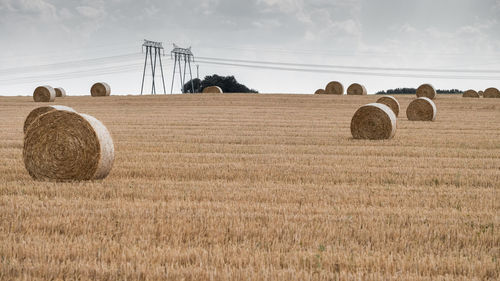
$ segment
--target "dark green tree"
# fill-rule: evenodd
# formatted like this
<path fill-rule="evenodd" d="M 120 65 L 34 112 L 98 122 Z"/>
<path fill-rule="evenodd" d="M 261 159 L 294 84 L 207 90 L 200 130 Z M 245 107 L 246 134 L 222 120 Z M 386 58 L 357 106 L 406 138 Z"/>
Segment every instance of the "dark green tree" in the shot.
<path fill-rule="evenodd" d="M 204 88 L 212 86 L 218 86 L 222 89 L 224 93 L 258 93 L 256 90 L 248 88 L 248 87 L 242 84 L 238 83 L 234 76 L 220 76 L 216 74 L 210 76 L 206 76 L 203 80 L 193 79 L 193 81 L 195 92 L 202 92 Z M 184 86 L 185 92 L 191 92 L 191 81 L 188 81 Z"/>

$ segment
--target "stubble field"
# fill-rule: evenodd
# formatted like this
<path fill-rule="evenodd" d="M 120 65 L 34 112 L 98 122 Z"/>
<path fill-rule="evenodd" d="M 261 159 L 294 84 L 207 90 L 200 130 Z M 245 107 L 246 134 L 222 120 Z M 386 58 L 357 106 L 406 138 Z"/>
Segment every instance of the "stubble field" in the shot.
<path fill-rule="evenodd" d="M 376 100 L 375 96 L 245 95 L 222 95 L 194 95 L 110 97 L 106 98 L 76 97 L 58 98 L 54 104 L 66 105 L 97 118 L 107 126 L 113 136 L 116 152 L 115 165 L 109 177 L 103 181 L 76 183 L 50 183 L 32 181 L 22 163 L 23 123 L 29 111 L 38 106 L 28 97 L 0 98 L 0 275 L 1 280 L 347 280 L 498 280 L 500 276 L 500 100 L 439 96 L 436 100 L 438 115 L 436 122 L 408 122 L 404 113 L 413 96 L 397 96 L 402 108 L 395 138 L 387 141 L 361 141 L 351 139 L 350 119 L 358 107 Z"/>

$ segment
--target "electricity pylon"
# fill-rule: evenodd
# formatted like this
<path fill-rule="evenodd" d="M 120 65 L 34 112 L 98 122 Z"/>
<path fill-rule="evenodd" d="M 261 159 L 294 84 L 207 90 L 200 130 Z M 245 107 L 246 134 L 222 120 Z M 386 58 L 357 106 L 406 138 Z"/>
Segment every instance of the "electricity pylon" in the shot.
<path fill-rule="evenodd" d="M 157 42 L 145 40 L 142 46 L 143 50 L 146 49 L 145 57 L 145 61 L 141 89 L 141 95 L 143 94 L 143 90 L 146 70 L 147 65 L 148 55 L 150 60 L 151 65 L 152 77 L 152 87 L 151 94 L 154 95 L 156 94 L 155 78 L 156 66 L 157 57 L 158 58 L 160 66 L 164 92 L 166 95 L 166 90 L 165 86 L 163 70 L 161 58 L 161 53 L 164 49 L 161 42 Z M 153 50 L 154 52 L 154 60 L 153 57 Z"/>
<path fill-rule="evenodd" d="M 185 79 L 187 69 L 189 69 L 189 73 L 190 77 L 192 91 L 194 92 L 194 87 L 192 75 L 191 62 L 194 62 L 194 56 L 191 50 L 191 47 L 187 48 L 181 48 L 174 44 L 173 45 L 174 49 L 171 52 L 171 58 L 174 59 L 174 66 L 172 82 L 171 89 L 171 94 L 173 92 L 174 83 L 177 64 L 179 68 L 179 75 L 181 86 L 181 93 L 184 93 L 184 89 Z M 181 62 L 184 62 L 184 68 L 182 68 Z"/>

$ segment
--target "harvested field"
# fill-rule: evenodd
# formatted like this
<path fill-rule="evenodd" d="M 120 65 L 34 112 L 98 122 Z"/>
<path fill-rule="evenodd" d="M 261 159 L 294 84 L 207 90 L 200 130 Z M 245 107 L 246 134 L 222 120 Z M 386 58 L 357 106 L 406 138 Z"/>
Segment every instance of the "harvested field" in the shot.
<path fill-rule="evenodd" d="M 115 147 L 115 163 L 110 175 L 103 181 L 76 183 L 33 182 L 23 164 L 23 122 L 29 112 L 37 106 L 32 97 L 0 97 L 1 132 L 0 151 L 0 280 L 46 280 L 73 279 L 124 280 L 446 280 L 454 279 L 497 280 L 500 276 L 500 99 L 464 99 L 460 96 L 441 95 L 436 101 L 439 117 L 435 122 L 410 122 L 404 117 L 398 118 L 398 130 L 394 139 L 378 141 L 353 140 L 350 131 L 351 118 L 358 107 L 378 100 L 375 96 L 295 95 L 228 95 L 111 96 L 105 99 L 71 96 L 56 102 L 93 116 L 103 122 L 112 135 Z M 415 97 L 397 96 L 402 112 Z"/>

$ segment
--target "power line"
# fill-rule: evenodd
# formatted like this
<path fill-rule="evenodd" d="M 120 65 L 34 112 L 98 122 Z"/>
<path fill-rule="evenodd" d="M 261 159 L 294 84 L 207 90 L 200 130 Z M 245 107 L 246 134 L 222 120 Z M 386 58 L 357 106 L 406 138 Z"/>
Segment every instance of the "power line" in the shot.
<path fill-rule="evenodd" d="M 17 72 L 26 72 L 39 71 L 45 68 L 66 67 L 70 67 L 74 68 L 76 65 L 81 64 L 85 65 L 95 63 L 102 63 L 103 61 L 110 60 L 121 59 L 136 56 L 141 54 L 139 53 L 127 53 L 129 54 L 124 54 L 112 56 L 108 56 L 88 59 L 68 61 L 62 62 L 53 63 L 28 66 L 17 67 L 4 69 L 0 69 L 0 73 L 6 73 L 11 74 Z M 141 58 L 137 57 L 137 60 Z"/>
<path fill-rule="evenodd" d="M 490 76 L 455 76 L 437 75 L 415 74 L 382 73 L 374 72 L 366 72 L 346 71 L 334 70 L 320 69 L 316 69 L 296 68 L 275 66 L 263 65 L 254 65 L 234 63 L 228 63 L 211 61 L 198 59 L 198 62 L 208 64 L 227 66 L 242 67 L 249 68 L 264 69 L 275 70 L 292 71 L 299 72 L 322 73 L 332 73 L 339 74 L 358 75 L 365 76 L 386 77 L 409 78 L 426 78 L 449 79 L 486 80 L 500 80 L 500 76 L 496 77 Z"/>
<path fill-rule="evenodd" d="M 500 74 L 500 70 L 495 70 L 477 69 L 473 70 L 457 69 L 447 69 L 425 68 L 402 68 L 380 67 L 363 67 L 351 66 L 337 65 L 315 64 L 309 64 L 287 63 L 282 62 L 262 61 L 247 60 L 235 59 L 213 58 L 209 57 L 197 57 L 200 59 L 214 61 L 234 62 L 239 63 L 273 65 L 300 67 L 323 68 L 343 69 L 358 70 L 386 71 L 397 71 L 420 72 L 427 72 L 460 73 L 489 73 Z"/>

